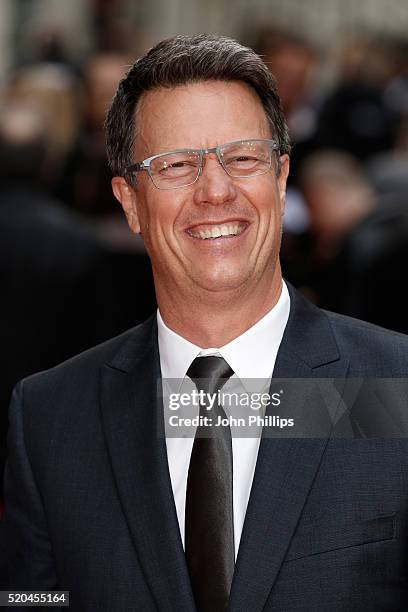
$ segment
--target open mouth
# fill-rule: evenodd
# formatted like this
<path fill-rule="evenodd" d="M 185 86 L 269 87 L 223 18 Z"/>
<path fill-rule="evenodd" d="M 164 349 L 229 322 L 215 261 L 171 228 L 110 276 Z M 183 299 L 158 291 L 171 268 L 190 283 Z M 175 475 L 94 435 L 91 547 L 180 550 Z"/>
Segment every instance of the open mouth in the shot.
<path fill-rule="evenodd" d="M 203 240 L 231 237 L 240 235 L 246 228 L 248 224 L 243 222 L 231 222 L 217 225 L 196 227 L 188 229 L 187 232 L 190 236 Z"/>

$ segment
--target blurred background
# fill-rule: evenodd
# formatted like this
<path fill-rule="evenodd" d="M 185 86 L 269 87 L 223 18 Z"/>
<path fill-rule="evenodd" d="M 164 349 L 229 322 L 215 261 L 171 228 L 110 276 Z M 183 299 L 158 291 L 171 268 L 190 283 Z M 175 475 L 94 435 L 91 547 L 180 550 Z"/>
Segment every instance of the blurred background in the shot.
<path fill-rule="evenodd" d="M 282 256 L 285 277 L 318 305 L 408 334 L 408 297 L 405 286 L 408 257 L 408 4 L 402 0 L 251 0 L 72 0 L 0 0 L 0 341 L 2 349 L 0 397 L 0 475 L 4 461 L 8 406 L 12 388 L 21 377 L 51 366 L 144 320 L 156 308 L 149 263 L 140 240 L 131 234 L 110 189 L 110 176 L 105 159 L 103 120 L 118 81 L 135 58 L 164 37 L 180 33 L 212 32 L 235 37 L 260 53 L 276 77 L 293 143 L 292 168 L 288 193 Z"/>

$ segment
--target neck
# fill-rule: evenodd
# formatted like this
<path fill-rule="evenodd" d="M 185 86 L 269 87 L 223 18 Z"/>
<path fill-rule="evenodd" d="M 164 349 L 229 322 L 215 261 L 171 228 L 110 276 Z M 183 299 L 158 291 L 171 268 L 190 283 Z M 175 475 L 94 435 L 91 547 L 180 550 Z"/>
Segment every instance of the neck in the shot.
<path fill-rule="evenodd" d="M 200 291 L 200 295 L 164 296 L 157 290 L 157 297 L 160 313 L 166 325 L 175 332 L 194 344 L 202 348 L 217 348 L 223 346 L 242 334 L 250 328 L 273 308 L 279 299 L 282 288 L 282 276 L 279 268 L 267 290 L 247 292 L 232 291 L 219 293 L 204 291 Z"/>

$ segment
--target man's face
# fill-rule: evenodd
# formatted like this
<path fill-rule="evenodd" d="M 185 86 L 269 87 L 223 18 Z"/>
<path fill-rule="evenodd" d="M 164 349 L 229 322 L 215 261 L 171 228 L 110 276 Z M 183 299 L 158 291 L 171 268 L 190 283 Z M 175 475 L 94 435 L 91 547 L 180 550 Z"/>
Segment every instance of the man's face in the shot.
<path fill-rule="evenodd" d="M 288 166 L 287 156 L 283 156 L 281 174 L 277 177 L 274 163 L 266 174 L 249 178 L 233 178 L 226 174 L 214 154 L 205 155 L 203 173 L 193 185 L 172 190 L 160 190 L 155 187 L 147 172 L 138 172 L 136 191 L 113 181 L 113 187 L 124 208 L 133 231 L 140 231 L 151 259 L 158 298 L 178 291 L 185 295 L 186 291 L 194 292 L 251 291 L 261 285 L 268 286 L 276 273 L 280 273 L 278 264 L 285 188 Z M 261 102 L 252 89 L 243 83 L 210 81 L 180 86 L 172 89 L 160 88 L 146 93 L 140 102 L 137 112 L 138 131 L 135 143 L 134 159 L 139 161 L 156 154 L 182 148 L 206 148 L 243 139 L 270 139 L 271 133 Z M 219 227 L 238 230 L 239 234 L 208 239 L 208 231 Z"/>

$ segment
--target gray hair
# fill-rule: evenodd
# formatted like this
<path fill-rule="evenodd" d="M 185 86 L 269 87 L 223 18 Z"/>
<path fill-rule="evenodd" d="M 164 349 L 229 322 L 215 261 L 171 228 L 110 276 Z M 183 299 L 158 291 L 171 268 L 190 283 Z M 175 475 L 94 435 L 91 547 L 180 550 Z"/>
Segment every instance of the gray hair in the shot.
<path fill-rule="evenodd" d="M 107 115 L 106 124 L 107 151 L 109 164 L 113 175 L 126 177 L 126 168 L 134 162 L 132 153 L 136 134 L 135 111 L 142 94 L 159 87 L 174 87 L 191 83 L 214 80 L 219 81 L 240 81 L 249 85 L 257 94 L 264 108 L 273 136 L 278 143 L 280 154 L 290 153 L 290 144 L 288 132 L 274 78 L 262 60 L 252 49 L 243 46 L 235 40 L 223 36 L 201 34 L 192 36 L 179 35 L 160 42 L 147 53 L 136 61 L 120 82 Z"/>

